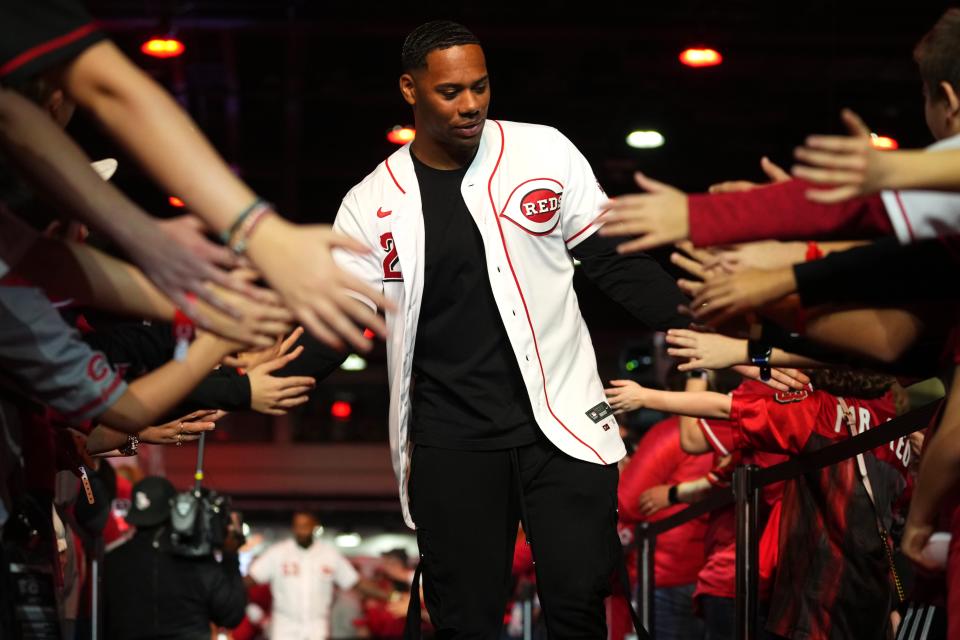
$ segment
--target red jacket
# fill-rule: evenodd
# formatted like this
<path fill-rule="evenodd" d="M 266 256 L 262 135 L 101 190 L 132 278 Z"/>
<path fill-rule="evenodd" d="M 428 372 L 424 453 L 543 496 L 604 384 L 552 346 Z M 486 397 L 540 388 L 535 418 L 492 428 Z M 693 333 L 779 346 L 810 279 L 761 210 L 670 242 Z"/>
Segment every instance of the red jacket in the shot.
<path fill-rule="evenodd" d="M 622 522 L 629 524 L 650 520 L 658 521 L 684 509 L 687 505 L 677 505 L 661 510 L 648 519 L 639 513 L 639 497 L 645 490 L 658 485 L 673 485 L 705 476 L 712 467 L 712 455 L 691 455 L 683 452 L 680 446 L 679 418 L 672 417 L 653 426 L 638 443 L 635 454 L 621 475 L 618 493 L 619 515 Z M 655 556 L 655 583 L 657 587 L 668 587 L 694 583 L 704 560 L 704 535 L 706 528 L 706 515 L 663 533 L 657 538 Z"/>

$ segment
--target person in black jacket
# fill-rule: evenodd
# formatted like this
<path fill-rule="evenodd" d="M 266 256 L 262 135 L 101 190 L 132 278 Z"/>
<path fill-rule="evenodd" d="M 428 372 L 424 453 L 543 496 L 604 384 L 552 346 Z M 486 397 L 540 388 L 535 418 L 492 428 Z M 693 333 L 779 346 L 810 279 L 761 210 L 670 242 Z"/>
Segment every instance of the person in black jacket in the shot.
<path fill-rule="evenodd" d="M 223 548 L 221 562 L 212 557 L 188 558 L 175 555 L 170 551 L 170 503 L 176 492 L 172 484 L 162 477 L 147 477 L 134 486 L 127 521 L 136 527 L 136 533 L 127 541 L 107 554 L 105 562 L 105 637 L 115 640 L 210 640 L 212 624 L 222 627 L 236 627 L 243 618 L 247 601 L 246 590 L 239 569 L 236 535 L 231 534 Z"/>

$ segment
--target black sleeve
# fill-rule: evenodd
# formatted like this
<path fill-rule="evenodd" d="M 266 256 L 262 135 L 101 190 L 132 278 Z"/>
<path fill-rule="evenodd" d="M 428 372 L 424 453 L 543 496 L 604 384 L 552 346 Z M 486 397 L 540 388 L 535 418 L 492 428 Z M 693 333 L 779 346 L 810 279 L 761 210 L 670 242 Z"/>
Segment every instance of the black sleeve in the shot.
<path fill-rule="evenodd" d="M 942 241 L 936 239 L 905 246 L 900 245 L 895 237 L 882 239 L 870 244 L 830 254 L 821 259 L 795 265 L 794 270 L 798 292 L 805 307 L 828 303 L 859 303 L 888 305 L 892 303 L 931 300 L 957 300 L 960 288 L 953 286 L 943 286 L 943 277 L 957 272 L 960 260 Z"/>
<path fill-rule="evenodd" d="M 84 334 L 83 338 L 91 347 L 104 353 L 110 363 L 119 369 L 127 381 L 142 376 L 169 362 L 173 357 L 174 342 L 170 325 L 163 323 L 126 322 L 119 324 L 107 325 L 92 332 Z"/>
<path fill-rule="evenodd" d="M 106 37 L 84 8 L 81 0 L 44 0 L 40 2 L 0 1 L 0 84 L 15 86 L 21 82 L 46 71 L 76 57 L 87 48 Z"/>
<path fill-rule="evenodd" d="M 690 320 L 678 312 L 677 307 L 690 302 L 680 290 L 671 276 L 649 255 L 638 253 L 621 255 L 615 250 L 619 240 L 593 234 L 570 251 L 573 257 L 580 261 L 583 273 L 601 289 L 606 295 L 626 308 L 632 315 L 649 328 L 656 330 L 665 330 L 671 328 L 688 328 Z"/>
<path fill-rule="evenodd" d="M 211 562 L 210 568 L 211 578 L 208 590 L 208 613 L 210 621 L 219 626 L 230 628 L 236 627 L 243 619 L 247 602 L 247 591 L 240 573 L 238 555 L 224 552 L 221 563 Z"/>
<path fill-rule="evenodd" d="M 237 373 L 234 369 L 227 367 L 221 367 L 210 374 L 188 395 L 176 410 L 176 415 L 180 416 L 201 409 L 219 409 L 227 411 L 243 411 L 250 410 L 251 400 L 251 391 L 248 376 Z"/>
<path fill-rule="evenodd" d="M 296 345 L 302 345 L 304 349 L 300 356 L 274 374 L 279 377 L 300 376 L 312 376 L 319 382 L 338 369 L 350 354 L 337 351 L 320 342 L 308 332 L 304 332 Z"/>

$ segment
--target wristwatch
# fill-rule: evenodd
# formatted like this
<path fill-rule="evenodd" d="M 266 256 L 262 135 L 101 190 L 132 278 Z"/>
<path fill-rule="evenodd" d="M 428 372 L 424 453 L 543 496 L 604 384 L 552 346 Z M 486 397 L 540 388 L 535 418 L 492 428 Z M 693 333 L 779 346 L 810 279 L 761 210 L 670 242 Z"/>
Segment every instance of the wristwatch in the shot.
<path fill-rule="evenodd" d="M 134 435 L 129 435 L 127 441 L 127 443 L 118 449 L 121 455 L 126 456 L 133 456 L 137 455 L 139 443 L 138 437 Z"/>
<path fill-rule="evenodd" d="M 679 504 L 678 491 L 678 485 L 671 485 L 668 490 L 668 500 L 669 504 L 674 505 Z"/>
<path fill-rule="evenodd" d="M 772 351 L 772 346 L 757 340 L 748 340 L 748 355 L 750 362 L 760 368 L 760 379 L 765 382 L 770 380 L 772 373 L 770 362 Z"/>
<path fill-rule="evenodd" d="M 762 339 L 763 329 L 763 325 L 758 323 L 751 324 L 748 343 L 748 357 L 751 363 L 760 367 L 760 379 L 765 382 L 770 380 L 772 373 L 770 364 L 770 360 L 772 352 L 772 346 Z"/>
<path fill-rule="evenodd" d="M 686 375 L 687 379 L 695 379 L 708 380 L 708 374 L 707 370 L 703 369 L 693 369 L 686 372 L 687 376 Z"/>

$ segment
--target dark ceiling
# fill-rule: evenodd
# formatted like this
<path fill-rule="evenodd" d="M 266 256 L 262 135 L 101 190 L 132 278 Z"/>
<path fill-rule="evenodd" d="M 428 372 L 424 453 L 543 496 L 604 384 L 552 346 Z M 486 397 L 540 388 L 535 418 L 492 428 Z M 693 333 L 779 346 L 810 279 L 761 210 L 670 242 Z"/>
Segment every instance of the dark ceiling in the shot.
<path fill-rule="evenodd" d="M 87 5 L 131 57 L 172 90 L 224 155 L 261 194 L 277 203 L 288 217 L 303 221 L 332 221 L 342 195 L 395 148 L 383 138 L 388 128 L 412 120 L 397 90 L 399 48 L 406 33 L 420 22 L 441 17 L 457 19 L 475 31 L 484 44 L 492 79 L 491 117 L 555 125 L 581 148 L 610 194 L 631 190 L 630 175 L 635 168 L 688 190 L 702 190 L 716 180 L 761 177 L 757 163 L 762 154 L 789 165 L 791 150 L 807 133 L 838 130 L 840 107 L 853 106 L 877 132 L 896 137 L 904 147 L 930 143 L 924 124 L 919 80 L 911 56 L 913 45 L 944 11 L 944 4 L 931 2 L 861 3 L 818 0 L 803 3 L 728 1 L 698 2 L 400 3 L 239 0 L 208 2 L 89 0 Z M 180 59 L 157 61 L 138 52 L 144 37 L 172 27 L 187 46 Z M 171 213 L 165 202 L 128 163 L 116 181 L 160 216 Z M 695 70 L 682 66 L 676 57 L 685 46 L 709 43 L 726 57 L 721 67 Z M 641 151 L 626 147 L 624 137 L 633 128 L 655 128 L 667 138 L 663 149 Z M 98 132 L 81 118 L 70 127 L 93 154 L 117 153 L 102 144 Z"/>
<path fill-rule="evenodd" d="M 89 0 L 89 8 L 108 24 L 120 46 L 176 93 L 227 158 L 257 187 L 296 219 L 331 220 L 341 196 L 392 150 L 383 133 L 394 124 L 411 121 L 397 90 L 399 47 L 407 30 L 428 18 L 451 17 L 467 24 L 483 40 L 492 77 L 492 117 L 556 125 L 584 151 L 610 193 L 627 190 L 633 167 L 695 191 L 719 179 L 757 175 L 757 160 L 764 153 L 783 163 L 806 132 L 836 129 L 841 105 L 855 107 L 874 128 L 910 145 L 927 144 L 918 79 L 911 57 L 912 46 L 944 10 L 941 3 L 759 2 L 734 1 L 609 4 L 592 2 L 440 4 L 240 0 L 204 2 Z M 156 62 L 137 51 L 144 36 L 165 28 L 167 19 L 188 47 L 183 58 Z M 694 71 L 677 62 L 678 51 L 702 41 L 724 53 L 724 65 Z M 635 127 L 659 129 L 666 137 L 667 146 L 655 151 L 632 150 L 623 137 Z"/>

